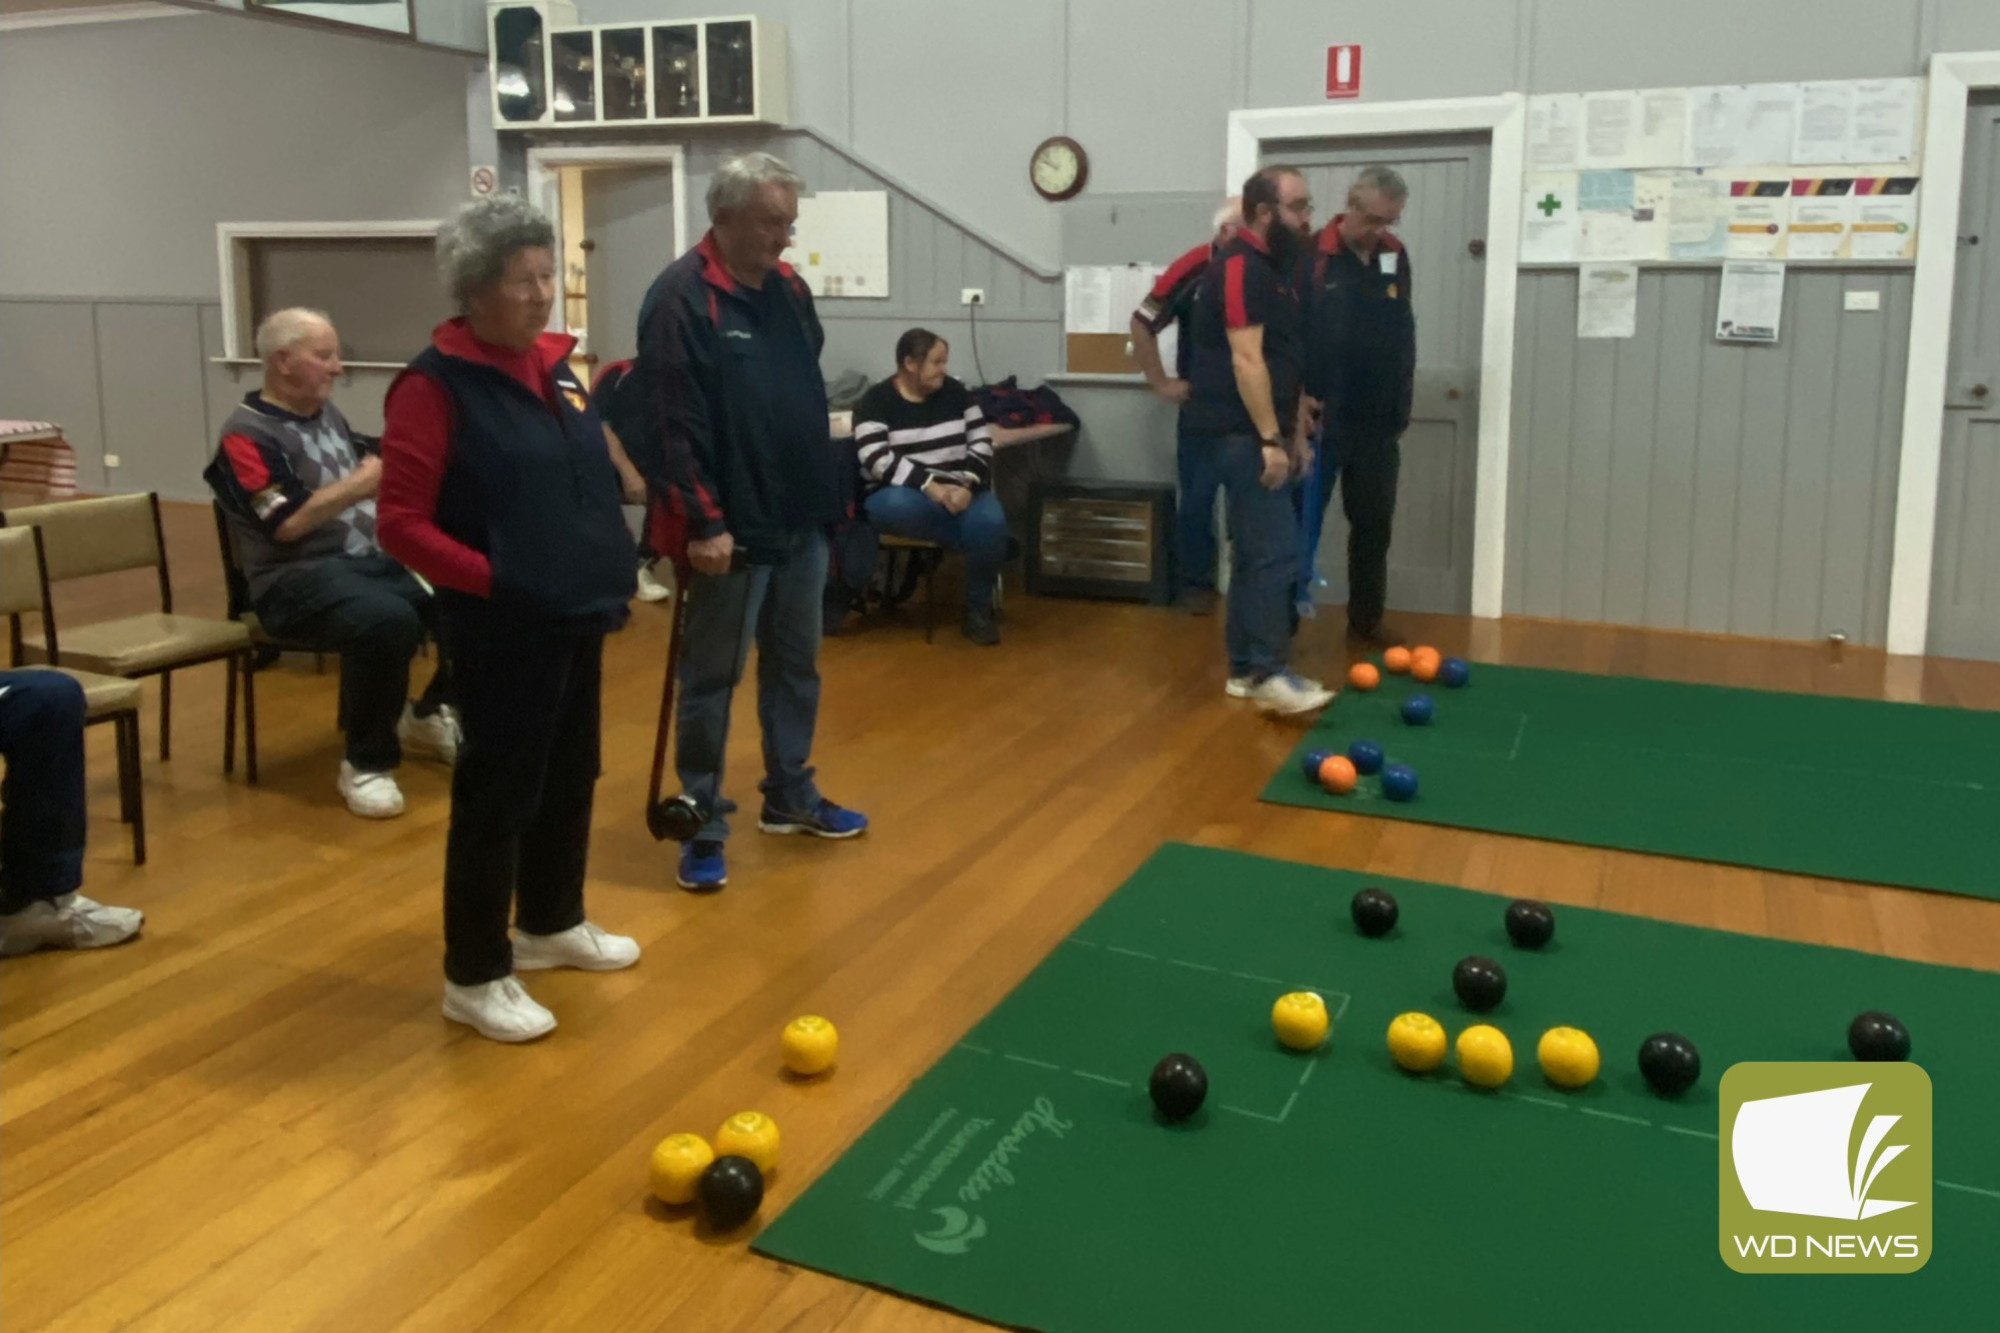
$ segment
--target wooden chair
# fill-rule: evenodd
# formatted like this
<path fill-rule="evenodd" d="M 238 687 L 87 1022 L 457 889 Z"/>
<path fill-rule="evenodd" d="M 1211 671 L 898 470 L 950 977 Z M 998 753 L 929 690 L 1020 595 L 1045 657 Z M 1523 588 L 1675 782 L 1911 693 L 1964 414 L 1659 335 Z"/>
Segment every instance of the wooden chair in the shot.
<path fill-rule="evenodd" d="M 100 574 L 149 568 L 157 575 L 160 610 L 72 627 L 59 638 L 56 618 L 45 617 L 41 634 L 24 636 L 22 645 L 29 660 L 128 678 L 161 677 L 160 759 L 170 759 L 172 672 L 219 660 L 227 672 L 223 770 L 234 772 L 238 679 L 242 686 L 247 781 L 257 782 L 254 676 L 249 669 L 256 651 L 247 628 L 237 621 L 175 614 L 157 494 L 146 493 L 78 500 L 12 509 L 0 514 L 0 526 L 40 527 L 48 584 Z"/>
<path fill-rule="evenodd" d="M 324 674 L 325 652 L 305 644 L 272 635 L 265 629 L 250 602 L 247 580 L 238 561 L 228 517 L 219 502 L 211 501 L 224 576 L 227 614 L 229 618 L 243 624 L 261 654 L 273 655 L 284 652 L 312 653 L 317 673 Z M 264 661 L 267 665 L 273 656 L 266 656 Z"/>
<path fill-rule="evenodd" d="M 139 712 L 143 687 L 135 680 L 57 667 L 83 687 L 86 703 L 86 726 L 109 722 L 115 729 L 121 820 L 130 826 L 134 865 L 147 863 L 141 768 Z M 0 614 L 8 618 L 11 662 L 24 665 L 22 614 L 33 613 L 48 624 L 50 598 L 40 529 L 33 527 L 0 527 Z"/>

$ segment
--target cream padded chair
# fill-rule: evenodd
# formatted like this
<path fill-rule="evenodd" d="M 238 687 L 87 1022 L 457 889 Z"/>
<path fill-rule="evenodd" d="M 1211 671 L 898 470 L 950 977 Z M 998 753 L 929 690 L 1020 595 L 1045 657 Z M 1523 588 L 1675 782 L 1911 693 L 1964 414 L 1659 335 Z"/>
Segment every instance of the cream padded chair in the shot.
<path fill-rule="evenodd" d="M 238 679 L 242 681 L 247 779 L 257 781 L 254 678 L 249 669 L 254 649 L 248 629 L 237 621 L 175 614 L 157 495 L 147 493 L 77 500 L 11 509 L 0 515 L 0 525 L 39 527 L 49 585 L 95 575 L 142 569 L 155 571 L 160 589 L 160 610 L 58 630 L 54 617 L 44 620 L 42 633 L 23 637 L 27 659 L 115 676 L 161 678 L 160 758 L 170 759 L 172 671 L 221 660 L 227 670 L 224 771 L 233 773 Z"/>
<path fill-rule="evenodd" d="M 142 686 L 135 680 L 57 667 L 84 687 L 87 726 L 107 722 L 114 724 L 122 820 L 131 826 L 133 863 L 143 866 L 146 860 L 139 721 Z M 12 662 L 24 665 L 21 617 L 25 614 L 47 616 L 48 600 L 45 559 L 38 527 L 0 527 L 0 615 L 7 616 Z"/>

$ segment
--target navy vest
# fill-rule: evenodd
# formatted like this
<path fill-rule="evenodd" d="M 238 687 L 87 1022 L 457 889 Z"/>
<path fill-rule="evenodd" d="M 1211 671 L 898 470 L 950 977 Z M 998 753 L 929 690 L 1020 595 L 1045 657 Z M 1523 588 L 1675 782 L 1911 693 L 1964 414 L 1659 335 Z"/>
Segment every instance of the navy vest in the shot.
<path fill-rule="evenodd" d="M 624 623 L 635 588 L 636 544 L 624 521 L 620 486 L 599 417 L 566 364 L 555 367 L 557 410 L 503 370 L 444 353 L 434 346 L 419 354 L 408 367 L 444 385 L 456 404 L 457 428 L 437 503 L 436 522 L 448 535 L 486 555 L 491 563 L 493 608 L 585 627 L 614 628 Z"/>

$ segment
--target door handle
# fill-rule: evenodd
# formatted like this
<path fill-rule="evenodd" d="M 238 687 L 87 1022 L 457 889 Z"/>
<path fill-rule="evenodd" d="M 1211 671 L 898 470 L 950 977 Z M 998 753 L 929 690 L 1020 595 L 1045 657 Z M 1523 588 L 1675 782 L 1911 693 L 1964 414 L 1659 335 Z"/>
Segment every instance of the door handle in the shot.
<path fill-rule="evenodd" d="M 1462 397 L 1461 389 L 1454 387 L 1446 391 L 1446 399 L 1456 401 Z"/>
<path fill-rule="evenodd" d="M 598 365 L 600 359 L 598 355 L 594 353 L 585 353 L 582 358 L 587 366 L 594 367 Z"/>
<path fill-rule="evenodd" d="M 1990 394 L 1989 386 L 1983 383 L 1973 384 L 1969 391 L 1970 396 L 1976 399 L 1983 400 Z"/>

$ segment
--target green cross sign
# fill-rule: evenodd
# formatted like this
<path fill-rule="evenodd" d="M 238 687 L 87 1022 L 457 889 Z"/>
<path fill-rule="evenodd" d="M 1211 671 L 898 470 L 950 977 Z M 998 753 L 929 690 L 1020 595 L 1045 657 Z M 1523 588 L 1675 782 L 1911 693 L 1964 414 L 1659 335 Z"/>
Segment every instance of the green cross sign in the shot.
<path fill-rule="evenodd" d="M 1559 210 L 1562 204 L 1551 191 L 1541 200 L 1536 202 L 1535 206 L 1544 213 L 1545 217 L 1552 217 L 1554 212 Z"/>

